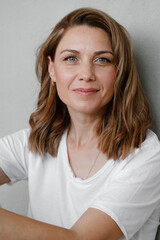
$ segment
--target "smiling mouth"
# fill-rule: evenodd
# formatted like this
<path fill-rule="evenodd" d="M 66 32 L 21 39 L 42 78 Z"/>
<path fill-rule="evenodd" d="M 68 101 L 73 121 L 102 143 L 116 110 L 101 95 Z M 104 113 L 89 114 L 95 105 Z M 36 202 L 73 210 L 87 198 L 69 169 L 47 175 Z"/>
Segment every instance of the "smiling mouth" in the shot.
<path fill-rule="evenodd" d="M 76 88 L 78 89 L 74 89 L 74 92 L 81 95 L 87 96 L 96 94 L 99 90 L 94 88 L 86 88 L 88 89 L 82 88 Z"/>

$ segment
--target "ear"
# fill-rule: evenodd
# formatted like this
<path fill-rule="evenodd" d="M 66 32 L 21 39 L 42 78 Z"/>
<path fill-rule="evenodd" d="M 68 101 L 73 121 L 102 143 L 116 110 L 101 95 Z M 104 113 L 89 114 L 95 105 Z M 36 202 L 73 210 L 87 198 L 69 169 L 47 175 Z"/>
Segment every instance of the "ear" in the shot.
<path fill-rule="evenodd" d="M 53 82 L 56 82 L 55 74 L 54 67 L 54 63 L 51 58 L 52 57 L 48 56 L 48 70 L 50 77 Z"/>

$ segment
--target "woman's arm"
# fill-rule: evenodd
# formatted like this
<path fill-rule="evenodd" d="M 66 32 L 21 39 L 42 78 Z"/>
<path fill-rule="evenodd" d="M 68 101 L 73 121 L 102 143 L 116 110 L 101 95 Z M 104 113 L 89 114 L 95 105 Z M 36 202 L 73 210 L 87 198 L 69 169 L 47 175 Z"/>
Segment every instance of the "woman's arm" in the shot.
<path fill-rule="evenodd" d="M 121 237 L 124 235 L 116 223 L 110 216 L 103 212 L 97 209 L 93 208 L 89 208 L 75 224 L 72 228 L 77 234 L 79 240 L 117 240 Z"/>
<path fill-rule="evenodd" d="M 95 209 L 91 209 L 87 210 L 84 214 L 70 230 L 63 228 L 44 223 L 22 216 L 12 213 L 2 209 L 0 209 L 0 239 L 3 240 L 62 240 L 117 240 L 123 235 L 121 231 L 115 222 L 106 214 L 100 211 Z"/>
<path fill-rule="evenodd" d="M 92 208 L 87 210 L 83 215 L 75 224 L 70 230 L 63 228 L 44 223 L 22 216 L 16 214 L 5 210 L 0 208 L 0 239 L 3 240 L 63 240 L 108 240 L 115 240 L 119 239 L 122 235 L 121 231 L 115 222 L 106 214 L 98 210 Z M 11 182 L 10 180 L 0 167 L 0 185 Z"/>
<path fill-rule="evenodd" d="M 2 185 L 6 183 L 9 183 L 10 181 L 10 180 L 7 176 L 0 167 L 0 185 Z"/>
<path fill-rule="evenodd" d="M 75 236 L 76 234 L 72 231 L 47 224 L 22 216 L 18 215 L 19 214 L 12 213 L 3 209 L 0 209 L 0 239 L 3 240 L 51 240 L 56 239 L 54 240 L 76 239 Z"/>

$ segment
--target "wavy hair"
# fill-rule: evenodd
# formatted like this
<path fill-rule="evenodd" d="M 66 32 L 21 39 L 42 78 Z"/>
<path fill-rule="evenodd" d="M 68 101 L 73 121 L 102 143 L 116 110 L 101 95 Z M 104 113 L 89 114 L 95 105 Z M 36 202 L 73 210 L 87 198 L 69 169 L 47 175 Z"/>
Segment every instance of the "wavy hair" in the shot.
<path fill-rule="evenodd" d="M 97 128 L 97 133 L 99 137 L 99 149 L 109 157 L 115 160 L 120 158 L 124 159 L 128 154 L 136 148 L 140 147 L 143 141 L 145 140 L 147 131 L 151 124 L 151 116 L 148 102 L 143 92 L 139 79 L 134 58 L 130 37 L 124 27 L 119 24 L 115 20 L 105 13 L 99 10 L 88 8 L 82 8 L 74 11 L 65 16 L 55 27 L 48 38 L 42 45 L 38 52 L 36 64 L 36 73 L 41 85 L 36 111 L 31 114 L 29 122 L 31 127 L 31 131 L 29 139 L 29 149 L 33 152 L 43 155 L 47 152 L 53 156 L 57 156 L 58 147 L 64 131 L 70 127 L 70 117 L 66 106 L 60 99 L 57 94 L 56 87 L 53 87 L 48 71 L 48 57 L 49 55 L 54 62 L 55 51 L 60 41 L 68 28 L 81 25 L 86 25 L 92 27 L 97 27 L 102 29 L 109 35 L 114 56 L 116 68 L 116 80 L 114 86 L 114 94 L 112 99 L 109 104 L 106 105 L 106 110 L 98 127 Z"/>

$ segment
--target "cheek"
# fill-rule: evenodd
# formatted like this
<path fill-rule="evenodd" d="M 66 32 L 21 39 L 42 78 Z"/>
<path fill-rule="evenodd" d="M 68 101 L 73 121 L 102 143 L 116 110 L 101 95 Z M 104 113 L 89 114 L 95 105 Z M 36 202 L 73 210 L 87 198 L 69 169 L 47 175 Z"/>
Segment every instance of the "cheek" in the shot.
<path fill-rule="evenodd" d="M 111 70 L 104 73 L 103 74 L 102 76 L 101 74 L 101 79 L 103 79 L 103 85 L 106 90 L 110 90 L 113 91 L 114 86 L 116 78 L 116 72 L 113 68 L 113 71 L 111 68 Z"/>
<path fill-rule="evenodd" d="M 110 73 L 110 74 L 105 77 L 104 76 L 104 80 L 102 84 L 103 86 L 103 94 L 105 95 L 103 95 L 105 103 L 108 103 L 112 98 L 114 94 L 114 86 L 116 78 L 116 74 L 113 72 Z"/>
<path fill-rule="evenodd" d="M 55 75 L 57 84 L 66 86 L 69 85 L 69 84 L 71 81 L 73 77 L 73 71 L 71 71 L 67 70 L 62 67 L 61 68 L 56 71 L 55 70 Z"/>
<path fill-rule="evenodd" d="M 59 70 L 60 71 L 55 72 L 56 83 L 57 93 L 59 97 L 64 104 L 67 104 L 68 96 L 68 91 L 70 84 L 71 80 L 70 82 L 71 77 L 70 74 L 65 74 L 67 73 L 62 70 L 61 71 Z"/>

